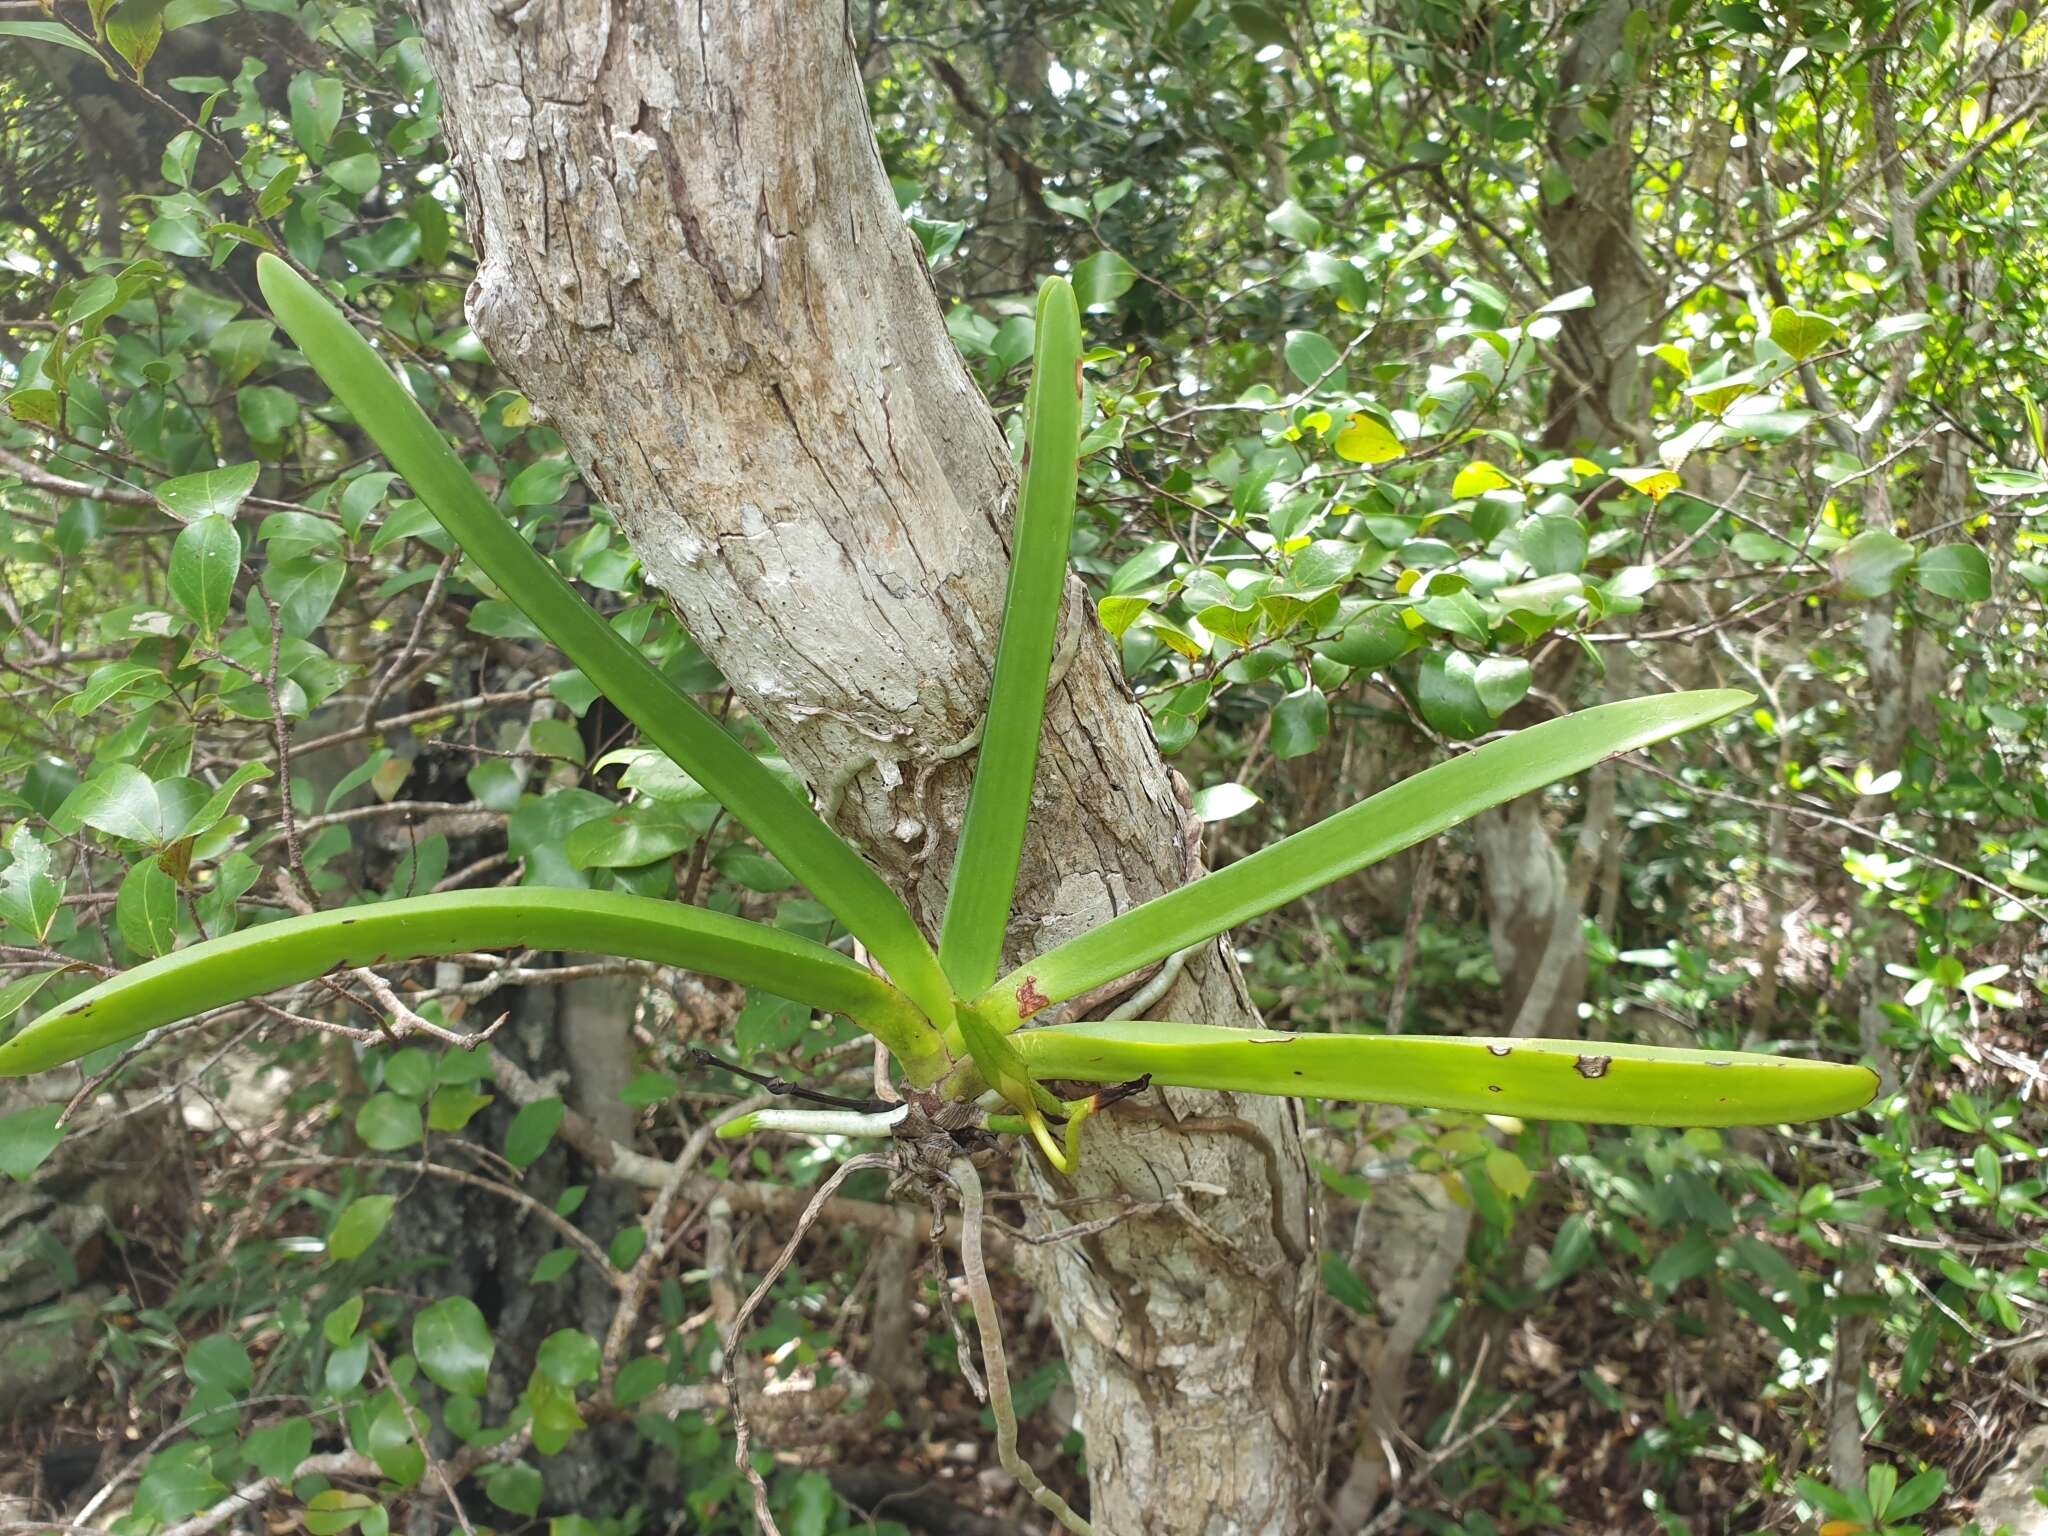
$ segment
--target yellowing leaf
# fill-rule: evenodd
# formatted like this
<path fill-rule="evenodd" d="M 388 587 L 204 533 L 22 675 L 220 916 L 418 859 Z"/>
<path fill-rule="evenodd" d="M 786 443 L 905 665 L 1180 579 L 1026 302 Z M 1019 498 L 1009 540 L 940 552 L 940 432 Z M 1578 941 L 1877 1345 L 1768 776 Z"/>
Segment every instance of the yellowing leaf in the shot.
<path fill-rule="evenodd" d="M 1337 435 L 1334 446 L 1339 457 L 1354 463 L 1373 465 L 1391 462 L 1404 456 L 1405 448 L 1401 441 L 1386 425 L 1363 413 L 1354 413 L 1349 417 L 1350 425 Z"/>
<path fill-rule="evenodd" d="M 1207 648 L 1186 631 L 1175 625 L 1148 614 L 1146 627 L 1180 655 L 1192 660 L 1199 660 L 1207 655 Z"/>
<path fill-rule="evenodd" d="M 1612 471 L 1613 475 L 1635 490 L 1658 502 L 1673 491 L 1680 489 L 1683 483 L 1679 475 L 1669 470 L 1650 466 L 1619 467 Z"/>
<path fill-rule="evenodd" d="M 55 428 L 60 423 L 62 411 L 61 399 L 55 391 L 46 388 L 34 387 L 14 391 L 5 398 L 5 408 L 11 416 L 25 424 Z"/>
<path fill-rule="evenodd" d="M 1796 360 L 1803 361 L 1824 346 L 1839 330 L 1832 320 L 1818 313 L 1791 308 L 1779 308 L 1772 312 L 1769 324 L 1770 339 Z"/>
<path fill-rule="evenodd" d="M 1684 347 L 1668 343 L 1655 347 L 1654 355 L 1676 371 L 1688 382 L 1692 376 L 1692 367 L 1689 354 Z"/>
<path fill-rule="evenodd" d="M 1511 487 L 1513 482 L 1494 465 L 1481 461 L 1473 461 L 1460 470 L 1454 480 L 1452 491 L 1454 499 L 1467 499 L 1482 495 L 1487 492 Z"/>
<path fill-rule="evenodd" d="M 1527 1194 L 1533 1183 L 1532 1175 L 1519 1156 L 1511 1150 L 1503 1147 L 1494 1147 L 1485 1154 L 1484 1164 L 1487 1174 L 1498 1190 L 1510 1200 L 1518 1200 Z"/>

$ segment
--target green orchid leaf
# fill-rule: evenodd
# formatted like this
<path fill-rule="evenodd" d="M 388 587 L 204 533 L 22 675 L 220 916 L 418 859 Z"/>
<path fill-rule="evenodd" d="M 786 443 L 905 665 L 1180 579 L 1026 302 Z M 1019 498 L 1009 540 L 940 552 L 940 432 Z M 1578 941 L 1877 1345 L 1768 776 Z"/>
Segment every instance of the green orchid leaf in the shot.
<path fill-rule="evenodd" d="M 829 908 L 935 1023 L 950 1022 L 951 998 L 935 955 L 902 902 L 873 869 L 714 719 L 653 667 L 568 585 L 567 581 L 491 505 L 437 429 L 338 310 L 283 261 L 266 254 L 258 259 L 258 281 L 278 321 L 426 506 L 472 560 L 650 740 L 696 779 Z"/>
<path fill-rule="evenodd" d="M 1301 1035 L 1176 1023 L 1133 1021 L 1070 1024 L 1023 1031 L 1013 1039 L 1037 1077 L 1107 1083 L 1149 1076 L 1159 1085 L 1448 1109 L 1540 1119 L 1680 1127 L 1777 1124 L 1841 1114 L 1869 1103 L 1877 1091 L 1877 1076 L 1865 1067 L 1767 1055 L 1588 1042 L 1441 1037 Z"/>
<path fill-rule="evenodd" d="M 1054 655 L 1072 533 L 1082 398 L 1080 323 L 1073 290 L 1063 278 L 1047 279 L 1038 297 L 1035 362 L 1026 404 L 1026 444 L 1008 585 L 986 722 L 943 921 L 939 959 L 956 993 L 972 996 L 994 981 L 1011 908 L 1038 760 L 1049 673 Z"/>
<path fill-rule="evenodd" d="M 956 1024 L 969 1055 L 972 1074 L 979 1077 L 979 1085 L 995 1091 L 1020 1112 L 1029 1114 L 1037 1110 L 1059 1112 L 1059 1101 L 1037 1082 L 1010 1035 L 987 1024 L 972 1008 L 962 1007 L 956 1011 Z M 970 1081 L 948 1084 L 963 1097 L 974 1097 L 979 1089 Z"/>
<path fill-rule="evenodd" d="M 914 1082 L 931 1082 L 946 1060 L 938 1036 L 912 1003 L 887 982 L 833 950 L 775 928 L 672 902 L 613 893 L 521 888 L 457 892 L 388 901 L 285 919 L 179 950 L 121 973 L 41 1015 L 0 1046 L 0 1075 L 21 1077 L 212 1009 L 313 979 L 338 965 L 379 965 L 480 950 L 526 949 L 599 953 L 679 966 L 766 990 L 848 1016 L 876 1035 L 898 1056 Z"/>
<path fill-rule="evenodd" d="M 1038 1083 L 1011 1037 L 984 1021 L 973 1007 L 963 1006 L 956 1011 L 956 1023 L 972 1060 L 947 1087 L 961 1098 L 978 1097 L 977 1077 L 1016 1110 L 1020 1121 L 1056 1169 L 1065 1174 L 1073 1169 L 1071 1153 L 1053 1138 L 1045 1115 L 1062 1113 L 1060 1101 Z"/>
<path fill-rule="evenodd" d="M 1488 809 L 1625 753 L 1715 721 L 1751 701 L 1752 695 L 1731 689 L 1679 693 L 1602 705 L 1532 727 L 1443 762 L 1200 880 L 1147 902 L 1042 955 L 1006 977 L 977 1002 L 999 1029 L 1238 925 L 1446 830 Z"/>

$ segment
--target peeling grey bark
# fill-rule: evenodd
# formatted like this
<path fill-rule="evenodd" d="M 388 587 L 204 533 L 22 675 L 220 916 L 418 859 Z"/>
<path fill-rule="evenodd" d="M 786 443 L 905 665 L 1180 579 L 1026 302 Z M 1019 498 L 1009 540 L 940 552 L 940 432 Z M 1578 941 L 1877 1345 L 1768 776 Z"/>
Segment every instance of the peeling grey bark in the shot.
<path fill-rule="evenodd" d="M 1001 608 L 1013 474 L 1007 443 L 948 340 L 913 240 L 899 218 L 870 135 L 842 10 L 821 0 L 713 0 L 644 9 L 625 0 L 538 0 L 522 6 L 422 0 L 422 20 L 440 81 L 481 264 L 468 307 L 478 335 L 551 423 L 700 643 L 851 837 L 935 930 L 973 753 L 947 754 L 978 722 Z M 1313 1525 L 1311 1185 L 1290 1103 L 1172 1093 L 1091 1123 L 1079 1192 L 1155 1200 L 1196 1184 L 1188 1212 L 1128 1222 L 1088 1240 L 1043 1250 L 1037 1271 L 1075 1380 L 1099 1528 L 1117 1532 L 1297 1531 Z M 1018 959 L 1186 879 L 1185 811 L 1110 651 L 1073 594 L 1080 651 L 1054 695 L 1009 953 Z M 1255 1015 L 1228 955 L 1210 950 L 1161 1003 L 1168 1017 L 1250 1025 Z"/>

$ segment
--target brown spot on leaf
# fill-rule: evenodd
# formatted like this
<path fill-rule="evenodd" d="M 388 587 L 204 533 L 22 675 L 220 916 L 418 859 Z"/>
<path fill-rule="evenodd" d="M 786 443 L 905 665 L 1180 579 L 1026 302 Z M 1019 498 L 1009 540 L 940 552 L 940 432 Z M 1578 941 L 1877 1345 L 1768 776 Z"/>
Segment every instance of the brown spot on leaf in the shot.
<path fill-rule="evenodd" d="M 1502 1086 L 1498 1084 L 1488 1084 L 1488 1091 L 1494 1093 L 1500 1093 L 1504 1091 Z"/>
<path fill-rule="evenodd" d="M 1613 1057 L 1607 1056 L 1584 1055 L 1578 1058 L 1574 1064 L 1574 1070 L 1581 1076 L 1590 1080 L 1603 1078 L 1607 1073 L 1612 1063 Z"/>
<path fill-rule="evenodd" d="M 1039 988 L 1035 977 L 1027 975 L 1018 992 L 1017 997 L 1020 1019 L 1028 1019 L 1050 1005 L 1051 1000 Z"/>

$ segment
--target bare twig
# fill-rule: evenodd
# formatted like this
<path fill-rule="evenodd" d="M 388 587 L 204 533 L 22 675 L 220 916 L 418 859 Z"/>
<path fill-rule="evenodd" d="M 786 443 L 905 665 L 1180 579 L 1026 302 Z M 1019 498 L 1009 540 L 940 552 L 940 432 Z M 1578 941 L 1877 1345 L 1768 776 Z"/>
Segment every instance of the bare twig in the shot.
<path fill-rule="evenodd" d="M 1692 794 L 1737 803 L 1768 813 L 1778 811 L 1813 822 L 1834 826 L 1908 856 L 1928 862 L 2020 908 L 2041 923 L 2048 924 L 2048 909 L 2030 902 L 2013 889 L 1912 844 L 1876 832 L 1866 823 L 1854 821 L 1796 802 L 1773 803 L 1730 791 L 1714 789 L 1688 782 L 1678 776 L 1646 762 L 1630 759 L 1625 766 L 1665 781 Z"/>
<path fill-rule="evenodd" d="M 508 1201 L 535 1217 L 588 1259 L 615 1290 L 623 1287 L 623 1277 L 613 1268 L 604 1250 L 586 1233 L 549 1206 L 513 1186 L 488 1177 L 438 1163 L 358 1156 L 342 1157 L 265 1158 L 265 1168 L 308 1167 L 355 1167 L 434 1177 L 486 1191 Z"/>
<path fill-rule="evenodd" d="M 476 1531 L 456 1491 L 448 1469 L 435 1454 L 406 1395 L 391 1373 L 389 1363 L 380 1345 L 366 1335 L 366 1341 L 383 1380 L 397 1402 L 412 1437 L 440 1485 L 452 1511 L 465 1536 L 476 1536 Z"/>
<path fill-rule="evenodd" d="M 718 1127 L 773 1101 L 772 1094 L 762 1094 L 731 1106 L 695 1129 L 675 1159 L 643 1223 L 649 1237 L 645 1247 L 620 1284 L 621 1296 L 603 1346 L 601 1384 L 608 1392 L 623 1361 L 625 1349 L 651 1282 L 674 1243 L 676 1232 L 669 1230 L 669 1214 L 696 1164 Z"/>
<path fill-rule="evenodd" d="M 735 1463 L 753 1489 L 755 1515 L 760 1529 L 767 1536 L 782 1536 L 768 1504 L 766 1486 L 748 1454 L 751 1432 L 737 1381 L 737 1359 L 740 1336 L 749 1318 L 792 1261 L 804 1237 L 820 1217 L 832 1192 L 854 1173 L 866 1168 L 890 1166 L 894 1158 L 887 1154 L 864 1154 L 841 1165 L 815 1193 L 799 1218 L 795 1231 L 764 1277 L 741 1306 L 727 1330 L 723 1342 L 723 1378 L 734 1420 L 736 1442 Z"/>
<path fill-rule="evenodd" d="M 158 1536 L 203 1536 L 227 1523 L 245 1510 L 284 1490 L 287 1485 L 277 1479 L 265 1477 L 251 1481 L 208 1508 L 160 1532 Z M 309 1457 L 293 1470 L 292 1481 L 315 1474 L 330 1478 L 348 1477 L 374 1479 L 381 1475 L 371 1458 L 352 1452 L 339 1452 Z"/>
<path fill-rule="evenodd" d="M 0 449 L 0 469 L 21 479 L 25 484 L 53 495 L 89 499 L 117 505 L 154 507 L 157 500 L 148 490 L 111 484 L 95 485 L 69 479 L 5 449 Z"/>

